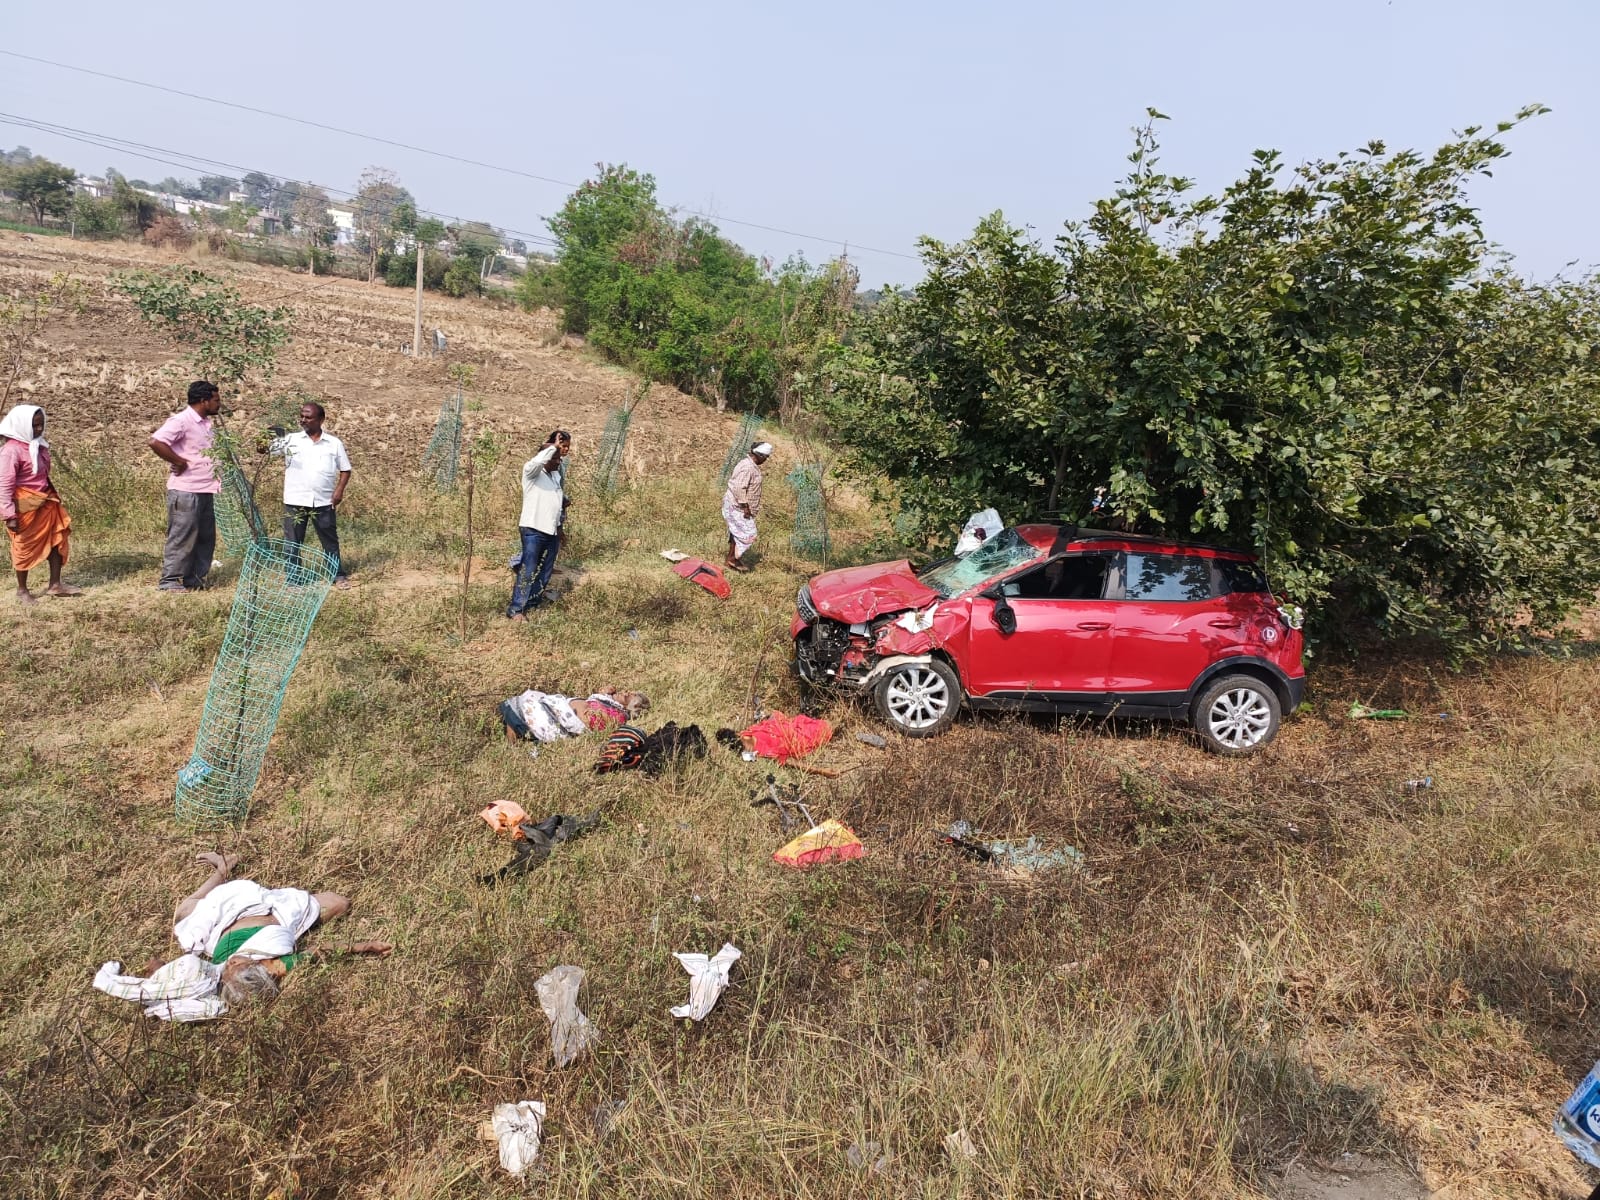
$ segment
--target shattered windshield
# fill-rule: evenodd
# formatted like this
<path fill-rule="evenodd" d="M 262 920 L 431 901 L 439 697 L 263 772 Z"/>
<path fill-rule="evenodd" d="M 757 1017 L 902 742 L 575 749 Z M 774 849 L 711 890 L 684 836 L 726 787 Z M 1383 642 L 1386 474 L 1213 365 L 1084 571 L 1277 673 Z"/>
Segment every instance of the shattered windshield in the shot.
<path fill-rule="evenodd" d="M 1008 528 L 966 555 L 933 565 L 919 576 L 920 581 L 937 591 L 947 599 L 989 579 L 1042 557 L 1043 552 L 1025 540 L 1013 529 Z"/>

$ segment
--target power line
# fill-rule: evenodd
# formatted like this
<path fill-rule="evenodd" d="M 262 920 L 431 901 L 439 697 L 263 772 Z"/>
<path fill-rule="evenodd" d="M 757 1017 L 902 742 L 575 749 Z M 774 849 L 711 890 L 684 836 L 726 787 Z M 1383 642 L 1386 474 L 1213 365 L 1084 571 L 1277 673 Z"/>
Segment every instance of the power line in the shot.
<path fill-rule="evenodd" d="M 202 94 L 0 48 L 0 53 L 10 57 L 157 91 L 360 139 L 442 159 L 572 189 L 582 185 L 516 168 L 457 155 L 384 137 Z M 710 213 L 684 207 L 683 212 L 709 220 L 834 245 L 848 245 L 858 251 L 917 261 L 917 255 L 864 245 L 844 239 L 826 237 Z"/>

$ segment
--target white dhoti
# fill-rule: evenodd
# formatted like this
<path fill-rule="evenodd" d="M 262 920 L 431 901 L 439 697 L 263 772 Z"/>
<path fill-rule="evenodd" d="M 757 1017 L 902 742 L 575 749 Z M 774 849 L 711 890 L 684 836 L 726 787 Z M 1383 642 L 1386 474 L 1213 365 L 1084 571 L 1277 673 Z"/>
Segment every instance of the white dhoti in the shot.
<path fill-rule="evenodd" d="M 739 505 L 734 500 L 731 493 L 726 493 L 722 505 L 722 514 L 735 547 L 735 558 L 742 557 L 757 538 L 755 518 L 744 514 Z"/>

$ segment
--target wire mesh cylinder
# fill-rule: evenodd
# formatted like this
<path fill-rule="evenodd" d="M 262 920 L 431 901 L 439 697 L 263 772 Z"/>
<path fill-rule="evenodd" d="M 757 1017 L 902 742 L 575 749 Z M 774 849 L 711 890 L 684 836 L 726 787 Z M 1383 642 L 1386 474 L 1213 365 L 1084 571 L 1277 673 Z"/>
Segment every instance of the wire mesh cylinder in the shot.
<path fill-rule="evenodd" d="M 743 415 L 739 428 L 730 444 L 719 478 L 719 486 L 725 488 L 734 468 L 740 460 L 747 455 L 756 443 L 762 419 L 754 412 L 748 412 Z"/>
<path fill-rule="evenodd" d="M 221 486 L 214 508 L 217 530 L 226 554 L 242 553 L 251 544 L 266 539 L 266 528 L 255 501 L 252 486 L 232 452 L 220 451 L 212 455 L 215 474 Z"/>
<path fill-rule="evenodd" d="M 630 410 L 618 407 L 609 412 L 598 453 L 595 480 L 595 490 L 600 495 L 609 496 L 615 493 L 632 415 Z"/>
<path fill-rule="evenodd" d="M 795 496 L 796 506 L 795 528 L 791 538 L 791 547 L 797 554 L 826 563 L 831 551 L 825 499 L 822 489 L 823 465 L 816 463 L 802 463 L 786 476 Z"/>
<path fill-rule="evenodd" d="M 305 646 L 314 620 L 338 572 L 338 560 L 316 547 L 273 538 L 248 542 L 221 650 L 215 663 L 191 758 L 178 774 L 175 802 L 178 821 L 194 827 L 240 824 L 245 818 L 293 670 Z"/>
<path fill-rule="evenodd" d="M 451 492 L 456 484 L 462 437 L 464 398 L 458 391 L 443 401 L 430 441 L 422 457 L 423 474 L 432 474 L 437 489 L 441 492 Z"/>

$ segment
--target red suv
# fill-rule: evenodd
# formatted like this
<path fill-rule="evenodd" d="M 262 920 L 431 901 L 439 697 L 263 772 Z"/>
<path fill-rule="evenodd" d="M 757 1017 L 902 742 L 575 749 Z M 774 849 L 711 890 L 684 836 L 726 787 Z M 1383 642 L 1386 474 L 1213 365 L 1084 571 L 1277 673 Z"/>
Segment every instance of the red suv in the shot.
<path fill-rule="evenodd" d="M 1282 714 L 1297 708 L 1305 688 L 1299 610 L 1277 604 L 1253 555 L 1218 548 L 1066 526 L 1036 524 L 1007 528 L 973 551 L 914 571 L 906 560 L 826 572 L 800 589 L 791 630 L 799 675 L 810 682 L 873 692 L 880 715 L 907 737 L 929 737 L 945 731 L 954 720 L 964 696 L 970 707 L 1165 718 L 1191 723 L 1209 749 L 1228 755 L 1250 754 L 1275 738 Z"/>

